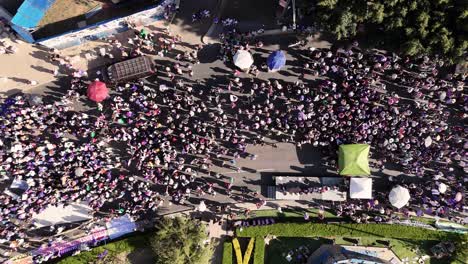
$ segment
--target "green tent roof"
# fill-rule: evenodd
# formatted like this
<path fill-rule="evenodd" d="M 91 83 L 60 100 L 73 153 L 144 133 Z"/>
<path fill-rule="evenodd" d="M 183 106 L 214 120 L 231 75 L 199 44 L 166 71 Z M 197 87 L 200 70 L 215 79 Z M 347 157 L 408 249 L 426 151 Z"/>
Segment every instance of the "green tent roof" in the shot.
<path fill-rule="evenodd" d="M 345 145 L 339 145 L 339 158 L 338 162 L 339 168 L 339 174 L 349 176 L 365 176 L 370 175 L 370 171 L 368 158 L 369 154 L 370 146 L 366 144 L 349 144 Z"/>

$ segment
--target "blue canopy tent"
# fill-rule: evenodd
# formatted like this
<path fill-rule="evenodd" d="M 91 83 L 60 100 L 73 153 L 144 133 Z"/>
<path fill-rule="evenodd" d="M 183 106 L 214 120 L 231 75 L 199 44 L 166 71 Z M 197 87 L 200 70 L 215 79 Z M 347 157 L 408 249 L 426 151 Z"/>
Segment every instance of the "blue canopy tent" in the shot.
<path fill-rule="evenodd" d="M 286 62 L 286 58 L 284 52 L 280 50 L 276 51 L 275 50 L 272 54 L 271 53 L 267 59 L 267 65 L 269 69 L 269 71 L 276 71 L 283 67 L 284 66 Z"/>

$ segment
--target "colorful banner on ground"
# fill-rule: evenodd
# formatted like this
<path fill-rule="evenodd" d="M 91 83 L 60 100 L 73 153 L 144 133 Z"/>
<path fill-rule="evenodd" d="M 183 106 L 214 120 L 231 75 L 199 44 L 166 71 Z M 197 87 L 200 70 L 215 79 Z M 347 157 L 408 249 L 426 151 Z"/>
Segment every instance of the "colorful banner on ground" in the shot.
<path fill-rule="evenodd" d="M 82 237 L 72 241 L 55 243 L 50 247 L 45 248 L 41 248 L 35 251 L 32 255 L 45 255 L 57 252 L 61 255 L 65 254 L 72 251 L 79 249 L 83 245 L 90 245 L 106 239 L 108 238 L 107 232 L 106 228 L 102 227 L 102 228 L 93 229 L 89 235 Z"/>

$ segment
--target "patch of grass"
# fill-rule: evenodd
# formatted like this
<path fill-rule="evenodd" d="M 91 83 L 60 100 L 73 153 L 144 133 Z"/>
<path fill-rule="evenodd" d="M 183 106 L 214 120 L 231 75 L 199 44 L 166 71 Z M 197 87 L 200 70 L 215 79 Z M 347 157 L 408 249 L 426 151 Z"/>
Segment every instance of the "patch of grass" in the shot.
<path fill-rule="evenodd" d="M 224 242 L 223 245 L 223 251 L 222 260 L 222 264 L 232 264 L 233 262 L 233 249 L 232 242 L 228 241 L 230 242 Z"/>
<path fill-rule="evenodd" d="M 291 237 L 314 237 L 318 236 L 323 237 L 343 236 L 352 237 L 374 237 L 397 238 L 425 240 L 456 239 L 463 236 L 458 234 L 425 229 L 409 226 L 381 224 L 348 224 L 330 223 L 326 224 L 314 223 L 278 223 L 274 225 L 264 226 L 258 226 L 245 228 L 241 231 L 237 228 L 236 234 L 241 237 L 264 236 L 269 234 L 278 236 Z"/>
<path fill-rule="evenodd" d="M 57 262 L 59 264 L 73 264 L 90 263 L 94 262 L 98 260 L 98 255 L 102 253 L 107 249 L 108 253 L 105 259 L 113 259 L 119 254 L 124 252 L 129 253 L 137 249 L 148 247 L 149 243 L 149 239 L 152 233 L 146 233 L 144 234 L 140 234 L 133 236 L 128 237 L 121 240 L 110 243 L 94 248 L 89 251 L 83 252 L 75 256 L 71 256 L 63 259 Z"/>
<path fill-rule="evenodd" d="M 248 218 L 260 218 L 264 217 L 283 218 L 303 218 L 305 212 L 308 212 L 311 218 L 318 217 L 318 213 L 319 209 L 312 208 L 304 209 L 283 208 L 281 213 L 274 209 L 260 210 L 255 210 L 251 212 L 254 213 L 254 217 L 246 217 Z M 436 221 L 434 218 L 424 217 L 411 216 L 408 220 L 417 221 L 426 224 L 430 225 L 434 225 Z M 333 212 L 324 210 L 324 214 L 325 218 L 344 218 L 336 216 Z M 237 218 L 241 220 L 246 218 L 243 214 L 239 214 Z M 451 223 L 446 221 L 438 221 L 441 223 Z M 461 225 L 468 228 L 468 224 L 463 224 Z M 404 219 L 403 214 L 396 214 L 399 215 Z"/>
<path fill-rule="evenodd" d="M 308 212 L 311 218 L 318 217 L 318 209 L 306 209 L 298 210 L 286 208 L 283 208 L 281 213 L 277 210 L 273 209 L 263 210 L 256 210 L 252 212 L 256 215 L 253 217 L 246 217 L 249 218 L 259 218 L 263 217 L 284 218 L 303 218 L 305 212 Z M 329 218 L 332 217 L 336 217 L 336 215 L 331 212 L 327 211 L 324 211 L 324 216 Z M 243 215 L 239 215 L 237 219 L 245 219 L 247 218 Z"/>
<path fill-rule="evenodd" d="M 265 262 L 264 257 L 265 259 L 265 244 L 264 237 L 256 237 L 254 251 L 254 264 L 264 264 Z"/>

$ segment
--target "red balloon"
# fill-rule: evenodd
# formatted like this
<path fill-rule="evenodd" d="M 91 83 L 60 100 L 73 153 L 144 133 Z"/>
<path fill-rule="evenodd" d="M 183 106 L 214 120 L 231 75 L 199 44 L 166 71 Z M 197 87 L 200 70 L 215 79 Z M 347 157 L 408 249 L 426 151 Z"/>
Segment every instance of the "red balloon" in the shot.
<path fill-rule="evenodd" d="M 87 94 L 88 98 L 93 101 L 96 102 L 101 102 L 106 99 L 109 95 L 109 91 L 105 83 L 99 81 L 95 81 L 91 83 L 90 83 L 88 87 Z"/>

